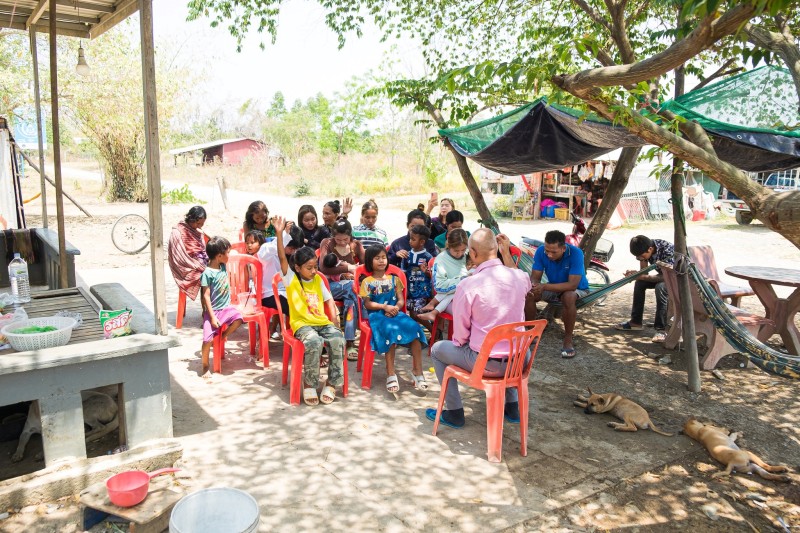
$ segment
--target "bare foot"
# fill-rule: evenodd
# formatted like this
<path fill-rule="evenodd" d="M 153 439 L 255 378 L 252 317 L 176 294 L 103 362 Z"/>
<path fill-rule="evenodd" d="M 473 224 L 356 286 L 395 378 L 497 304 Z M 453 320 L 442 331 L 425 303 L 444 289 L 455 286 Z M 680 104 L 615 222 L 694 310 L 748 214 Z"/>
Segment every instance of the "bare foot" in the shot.
<path fill-rule="evenodd" d="M 434 309 L 433 311 L 418 314 L 417 317 L 418 319 L 431 322 L 431 323 L 435 320 L 439 313 Z"/>
<path fill-rule="evenodd" d="M 433 311 L 435 308 L 435 306 L 430 304 L 428 304 L 423 307 L 420 310 L 421 313 L 427 313 Z"/>

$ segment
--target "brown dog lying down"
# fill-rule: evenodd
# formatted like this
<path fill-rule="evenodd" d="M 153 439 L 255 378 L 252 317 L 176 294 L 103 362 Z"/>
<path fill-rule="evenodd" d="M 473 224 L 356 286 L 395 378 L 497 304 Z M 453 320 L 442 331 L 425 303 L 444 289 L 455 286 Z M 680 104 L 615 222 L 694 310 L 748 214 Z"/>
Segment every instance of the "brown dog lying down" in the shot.
<path fill-rule="evenodd" d="M 118 407 L 116 402 L 110 395 L 89 390 L 81 392 L 84 424 L 90 428 L 85 437 L 88 442 L 100 439 L 118 427 Z M 42 433 L 41 418 L 38 402 L 33 401 L 30 406 L 25 424 L 16 450 L 12 456 L 12 462 L 18 462 L 22 460 L 26 446 L 33 435 Z M 36 460 L 42 459 L 37 455 Z"/>
<path fill-rule="evenodd" d="M 711 477 L 728 476 L 735 470 L 739 472 L 757 473 L 762 478 L 775 481 L 790 482 L 791 478 L 785 475 L 778 475 L 777 472 L 787 472 L 788 468 L 782 465 L 772 466 L 766 463 L 753 453 L 739 448 L 734 442 L 740 434 L 731 433 L 726 429 L 704 424 L 691 417 L 685 422 L 683 433 L 704 445 L 714 459 L 726 466 L 726 470 L 716 473 Z"/>
<path fill-rule="evenodd" d="M 573 405 L 583 408 L 586 414 L 603 413 L 608 413 L 623 421 L 623 423 L 613 422 L 608 422 L 608 426 L 613 428 L 617 431 L 635 432 L 639 429 L 649 429 L 656 433 L 666 436 L 673 436 L 673 434 L 660 431 L 652 422 L 646 410 L 634 402 L 616 393 L 595 394 L 587 387 L 590 397 L 579 396 Z"/>

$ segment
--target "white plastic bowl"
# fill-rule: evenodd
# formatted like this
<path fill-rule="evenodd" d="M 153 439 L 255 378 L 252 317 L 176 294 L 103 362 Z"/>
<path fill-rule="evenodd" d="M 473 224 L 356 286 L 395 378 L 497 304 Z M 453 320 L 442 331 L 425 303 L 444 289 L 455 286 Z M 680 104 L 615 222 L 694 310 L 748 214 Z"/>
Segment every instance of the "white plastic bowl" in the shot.
<path fill-rule="evenodd" d="M 3 327 L 0 331 L 7 339 L 12 348 L 17 351 L 23 351 L 36 350 L 65 345 L 69 342 L 73 328 L 77 325 L 77 321 L 70 317 L 53 316 L 16 321 Z M 52 326 L 58 329 L 49 332 L 25 334 L 17 334 L 13 331 L 30 326 Z"/>

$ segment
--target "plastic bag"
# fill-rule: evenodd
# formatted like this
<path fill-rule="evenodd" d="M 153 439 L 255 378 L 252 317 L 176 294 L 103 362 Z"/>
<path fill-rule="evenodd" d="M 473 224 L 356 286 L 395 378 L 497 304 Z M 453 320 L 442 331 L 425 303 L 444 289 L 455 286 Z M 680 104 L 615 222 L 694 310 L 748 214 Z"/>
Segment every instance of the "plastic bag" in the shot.
<path fill-rule="evenodd" d="M 130 326 L 130 322 L 132 315 L 132 309 L 123 309 L 121 310 L 101 310 L 99 313 L 100 322 L 103 328 L 104 338 L 106 339 L 124 336 L 133 334 Z"/>

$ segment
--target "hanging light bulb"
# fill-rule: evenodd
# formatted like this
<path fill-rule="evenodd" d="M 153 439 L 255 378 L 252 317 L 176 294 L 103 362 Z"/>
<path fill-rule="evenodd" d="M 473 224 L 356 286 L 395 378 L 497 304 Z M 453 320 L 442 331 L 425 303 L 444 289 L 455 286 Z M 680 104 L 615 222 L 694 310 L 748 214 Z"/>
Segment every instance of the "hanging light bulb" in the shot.
<path fill-rule="evenodd" d="M 84 51 L 82 47 L 82 41 L 79 41 L 78 58 L 75 70 L 78 74 L 82 76 L 86 76 L 90 74 L 91 70 L 85 59 Z M 80 6 L 76 0 L 75 7 L 77 11 L 78 19 L 80 22 Z"/>
<path fill-rule="evenodd" d="M 78 59 L 77 64 L 75 69 L 78 74 L 82 76 L 86 76 L 90 74 L 91 70 L 85 59 L 84 50 L 82 47 L 82 43 L 80 42 L 78 52 Z"/>

